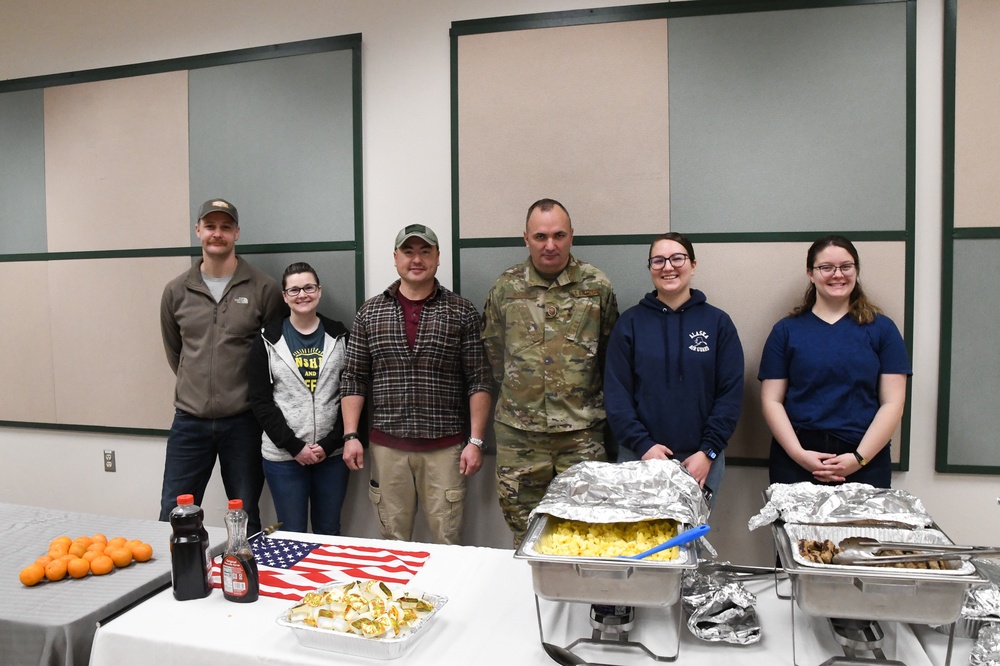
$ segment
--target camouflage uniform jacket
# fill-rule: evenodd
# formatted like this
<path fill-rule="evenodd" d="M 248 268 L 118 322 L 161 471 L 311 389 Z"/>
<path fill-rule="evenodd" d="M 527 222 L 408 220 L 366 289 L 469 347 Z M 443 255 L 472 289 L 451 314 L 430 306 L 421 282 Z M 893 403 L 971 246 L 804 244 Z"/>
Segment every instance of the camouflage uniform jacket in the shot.
<path fill-rule="evenodd" d="M 540 432 L 566 432 L 593 427 L 605 418 L 602 388 L 603 362 L 609 336 L 618 317 L 617 303 L 608 277 L 595 267 L 571 256 L 569 264 L 551 284 L 535 270 L 530 260 L 507 269 L 494 284 L 485 304 L 483 339 L 494 376 L 500 388 L 495 417 L 497 421 L 521 430 Z"/>

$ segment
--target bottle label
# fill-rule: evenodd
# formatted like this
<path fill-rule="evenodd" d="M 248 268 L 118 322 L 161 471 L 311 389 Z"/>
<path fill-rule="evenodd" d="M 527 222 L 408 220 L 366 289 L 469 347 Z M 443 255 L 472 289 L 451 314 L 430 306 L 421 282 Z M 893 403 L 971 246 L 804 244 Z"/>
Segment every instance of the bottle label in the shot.
<path fill-rule="evenodd" d="M 245 596 L 249 590 L 247 575 L 242 563 L 234 556 L 228 555 L 223 559 L 222 566 L 223 589 L 225 594 L 232 596 L 239 597 Z"/>

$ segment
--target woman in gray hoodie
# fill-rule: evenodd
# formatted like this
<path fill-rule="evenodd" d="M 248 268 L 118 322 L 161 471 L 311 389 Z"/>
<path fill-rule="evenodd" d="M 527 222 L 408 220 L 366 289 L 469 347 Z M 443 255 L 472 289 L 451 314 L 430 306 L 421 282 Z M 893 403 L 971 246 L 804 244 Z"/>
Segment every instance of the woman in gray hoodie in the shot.
<path fill-rule="evenodd" d="M 349 472 L 342 458 L 343 423 L 340 412 L 340 382 L 348 333 L 343 324 L 318 314 L 317 309 L 322 291 L 317 274 L 308 263 L 293 263 L 285 269 L 282 279 L 283 297 L 290 310 L 290 317 L 267 323 L 253 346 L 248 366 L 251 405 L 263 429 L 262 452 L 265 477 L 270 487 L 278 518 L 286 531 L 306 532 L 311 518 L 313 533 L 340 535 L 341 511 L 346 493 Z"/>

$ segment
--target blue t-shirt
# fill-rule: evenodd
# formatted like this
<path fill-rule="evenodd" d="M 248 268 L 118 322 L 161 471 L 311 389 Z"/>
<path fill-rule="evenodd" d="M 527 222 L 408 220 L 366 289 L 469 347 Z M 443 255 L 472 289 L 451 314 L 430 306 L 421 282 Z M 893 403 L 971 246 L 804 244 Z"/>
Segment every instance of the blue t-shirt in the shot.
<path fill-rule="evenodd" d="M 305 335 L 299 332 L 291 323 L 290 319 L 286 318 L 283 322 L 282 335 L 293 357 L 306 385 L 310 391 L 315 392 L 320 368 L 322 364 L 323 348 L 325 332 L 321 321 L 314 332 Z"/>
<path fill-rule="evenodd" d="M 784 406 L 791 423 L 797 429 L 824 431 L 852 443 L 860 442 L 879 408 L 878 381 L 881 374 L 912 374 L 906 346 L 894 323 L 886 316 L 878 315 L 870 325 L 857 324 L 848 314 L 831 325 L 810 312 L 800 316 L 784 318 L 775 324 L 764 346 L 758 379 L 788 379 Z"/>

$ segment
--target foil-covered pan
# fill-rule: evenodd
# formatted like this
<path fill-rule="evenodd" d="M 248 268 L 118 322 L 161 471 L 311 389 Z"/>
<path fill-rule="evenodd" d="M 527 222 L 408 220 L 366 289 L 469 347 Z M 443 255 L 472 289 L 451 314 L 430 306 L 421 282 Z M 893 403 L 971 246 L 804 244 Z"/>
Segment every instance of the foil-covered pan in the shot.
<path fill-rule="evenodd" d="M 807 526 L 775 524 L 772 529 L 780 560 L 791 581 L 794 601 L 805 613 L 816 616 L 864 620 L 897 621 L 924 624 L 945 624 L 955 621 L 960 615 L 966 591 L 988 581 L 973 568 L 970 573 L 883 567 L 830 565 L 820 566 L 803 564 L 796 556 L 798 539 Z M 808 533 L 824 539 L 843 526 L 810 526 L 814 531 Z M 868 536 L 859 532 L 864 528 L 854 527 L 844 536 Z M 892 533 L 893 541 L 898 541 L 905 529 Z M 838 541 L 836 534 L 829 540 Z"/>
<path fill-rule="evenodd" d="M 680 598 L 682 571 L 697 569 L 698 563 L 694 542 L 680 546 L 678 559 L 668 561 L 635 560 L 616 558 L 560 556 L 541 553 L 536 547 L 558 521 L 546 514 L 534 514 L 525 537 L 513 557 L 527 561 L 531 567 L 534 592 L 539 597 L 549 600 L 631 606 L 662 607 L 674 605 Z"/>
<path fill-rule="evenodd" d="M 903 490 L 876 488 L 867 484 L 847 483 L 840 485 L 826 485 L 803 482 L 792 484 L 773 484 L 765 491 L 766 503 L 759 513 L 749 520 L 748 526 L 751 531 L 775 522 L 814 524 L 863 524 L 915 528 L 929 527 L 934 523 L 920 500 Z"/>

